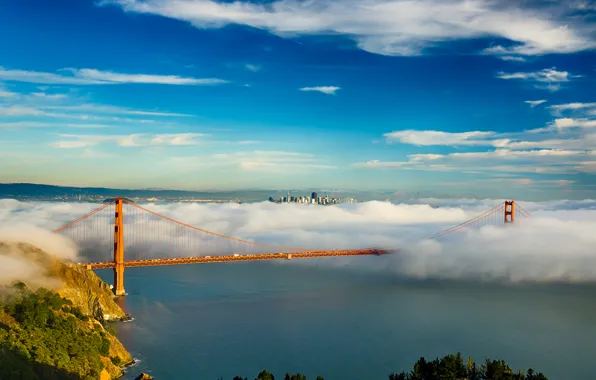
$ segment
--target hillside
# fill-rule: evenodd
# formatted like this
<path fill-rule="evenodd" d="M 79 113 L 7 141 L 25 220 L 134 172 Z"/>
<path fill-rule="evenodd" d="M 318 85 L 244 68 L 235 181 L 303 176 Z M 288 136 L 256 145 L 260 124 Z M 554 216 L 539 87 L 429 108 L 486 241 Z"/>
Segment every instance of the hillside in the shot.
<path fill-rule="evenodd" d="M 0 242 L 0 256 L 3 264 L 19 260 L 19 265 L 27 264 L 27 268 L 43 268 L 43 275 L 27 276 L 15 284 L 0 283 L 0 379 L 38 380 L 69 379 L 95 379 L 108 380 L 120 377 L 122 373 L 121 366 L 132 363 L 133 359 L 115 336 L 107 321 L 122 318 L 125 314 L 114 301 L 108 287 L 92 272 L 60 262 L 29 244 L 9 244 Z"/>

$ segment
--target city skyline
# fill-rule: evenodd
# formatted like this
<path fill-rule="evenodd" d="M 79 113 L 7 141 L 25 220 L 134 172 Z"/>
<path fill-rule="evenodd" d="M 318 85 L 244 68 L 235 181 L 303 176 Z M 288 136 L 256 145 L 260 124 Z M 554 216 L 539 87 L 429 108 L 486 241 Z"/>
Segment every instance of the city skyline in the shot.
<path fill-rule="evenodd" d="M 596 191 L 596 99 L 593 94 L 596 39 L 593 30 L 594 2 L 569 2 L 565 5 L 476 1 L 352 1 L 348 7 L 345 2 L 329 0 L 302 2 L 286 0 L 229 3 L 200 0 L 163 0 L 57 1 L 8 1 L 0 5 L 0 22 L 4 27 L 0 57 L 0 182 L 29 182 L 73 186 L 202 190 L 325 188 L 416 191 L 429 190 L 490 195 L 496 186 L 505 194 L 534 194 L 538 197 L 563 198 L 595 197 Z"/>

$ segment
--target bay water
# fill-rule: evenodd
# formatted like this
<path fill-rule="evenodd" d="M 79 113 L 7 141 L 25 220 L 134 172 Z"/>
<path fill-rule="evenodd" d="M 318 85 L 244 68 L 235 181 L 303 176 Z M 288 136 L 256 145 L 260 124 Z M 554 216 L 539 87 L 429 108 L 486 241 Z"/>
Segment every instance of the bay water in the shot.
<path fill-rule="evenodd" d="M 141 372 L 147 372 L 159 380 L 184 379 L 215 380 L 221 378 L 230 380 L 237 375 L 252 379 L 264 368 L 280 379 L 287 372 L 300 372 L 312 380 L 319 374 L 328 380 L 385 380 L 391 372 L 409 369 L 421 355 L 429 359 L 458 351 L 479 361 L 489 358 L 504 359 L 515 369 L 533 368 L 544 373 L 552 380 L 594 379 L 592 360 L 596 355 L 596 285 L 541 284 L 531 285 L 444 281 L 408 281 L 388 272 L 362 271 L 354 265 L 340 268 L 323 265 L 297 265 L 293 263 L 247 262 L 136 268 L 126 268 L 125 275 L 127 296 L 118 300 L 122 307 L 135 318 L 133 322 L 115 324 L 118 337 L 139 362 L 128 370 L 125 379 L 132 379 Z M 97 273 L 108 283 L 112 282 L 112 270 L 102 270 Z"/>

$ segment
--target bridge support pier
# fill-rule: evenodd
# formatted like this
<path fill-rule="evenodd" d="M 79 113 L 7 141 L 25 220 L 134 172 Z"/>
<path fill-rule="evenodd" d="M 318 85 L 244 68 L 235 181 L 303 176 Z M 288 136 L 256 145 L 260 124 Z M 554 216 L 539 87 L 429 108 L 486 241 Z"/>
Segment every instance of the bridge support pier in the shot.
<path fill-rule="evenodd" d="M 114 283 L 113 290 L 116 296 L 122 296 L 126 295 L 124 287 L 124 234 L 123 211 L 123 202 L 122 198 L 115 198 L 115 219 L 114 242 Z"/>
<path fill-rule="evenodd" d="M 505 201 L 504 218 L 504 222 L 507 223 L 514 223 L 515 215 L 515 202 L 513 201 Z"/>

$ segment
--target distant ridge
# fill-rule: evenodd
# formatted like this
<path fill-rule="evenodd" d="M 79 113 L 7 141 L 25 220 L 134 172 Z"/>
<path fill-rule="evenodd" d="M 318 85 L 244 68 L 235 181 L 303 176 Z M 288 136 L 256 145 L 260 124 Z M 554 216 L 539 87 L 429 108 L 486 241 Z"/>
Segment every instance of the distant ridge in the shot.
<path fill-rule="evenodd" d="M 221 190 L 213 189 L 196 191 L 190 190 L 177 190 L 158 188 L 154 187 L 141 189 L 121 189 L 102 187 L 86 187 L 64 186 L 29 183 L 0 183 L 0 199 L 7 198 L 22 200 L 76 200 L 80 195 L 83 201 L 102 201 L 107 198 L 121 197 L 130 198 L 142 198 L 146 199 L 157 198 L 158 200 L 195 199 L 220 201 L 265 202 L 271 197 L 278 200 L 280 196 L 286 196 L 289 190 L 292 195 L 309 195 L 313 192 L 320 194 L 326 194 L 340 198 L 353 198 L 359 201 L 380 200 L 413 200 L 426 197 L 443 198 L 450 196 L 427 191 L 423 192 L 416 192 L 389 190 L 378 190 L 376 191 L 320 188 L 282 189 L 255 189 Z M 460 194 L 468 198 L 477 198 L 471 194 Z"/>
<path fill-rule="evenodd" d="M 77 187 L 24 183 L 5 183 L 0 185 L 0 198 L 8 198 L 23 199 L 27 198 L 44 199 L 52 199 L 67 196 L 67 197 L 86 196 L 93 196 L 105 198 L 112 198 L 118 196 L 134 198 L 134 197 L 149 198 L 206 198 L 224 200 L 232 200 L 242 196 L 261 200 L 265 200 L 273 192 L 266 190 L 219 191 L 215 190 L 209 191 L 168 190 L 162 189 L 119 189 L 100 187 Z"/>

